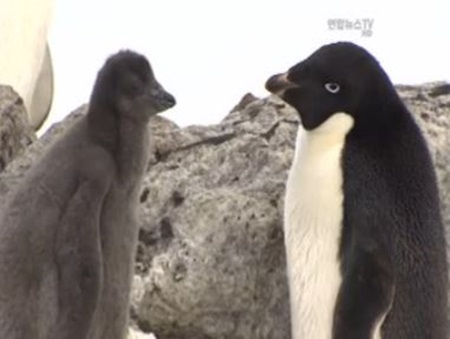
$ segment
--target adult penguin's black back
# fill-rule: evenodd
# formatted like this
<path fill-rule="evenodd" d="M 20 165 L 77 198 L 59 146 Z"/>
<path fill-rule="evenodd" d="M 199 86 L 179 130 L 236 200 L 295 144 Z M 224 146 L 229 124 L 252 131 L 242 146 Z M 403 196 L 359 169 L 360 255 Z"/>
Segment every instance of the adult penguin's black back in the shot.
<path fill-rule="evenodd" d="M 389 78 L 372 55 L 357 45 L 345 41 L 321 47 L 309 57 L 284 73 L 271 77 L 266 84 L 268 90 L 278 95 L 298 111 L 302 122 L 297 142 L 296 155 L 287 186 L 285 227 L 293 329 L 293 338 L 338 339 L 447 339 L 447 270 L 444 229 L 441 218 L 435 173 L 426 143 L 412 116 L 399 97 Z M 324 167 L 332 163 L 330 153 L 337 151 L 338 179 L 332 179 L 338 188 L 335 193 L 320 194 L 320 182 L 326 181 L 332 170 Z M 332 244 L 320 244 L 332 232 L 337 233 L 335 254 Z M 314 291 L 323 291 L 322 302 L 315 302 L 309 296 Z M 315 181 L 316 186 L 304 197 L 308 182 Z M 327 229 L 317 239 L 310 235 L 320 233 L 320 227 L 326 224 Z M 324 207 L 315 214 L 311 204 L 318 197 L 315 205 Z M 335 273 L 325 273 L 332 270 L 334 257 L 339 268 Z M 340 210 L 341 214 L 333 210 L 333 206 Z"/>

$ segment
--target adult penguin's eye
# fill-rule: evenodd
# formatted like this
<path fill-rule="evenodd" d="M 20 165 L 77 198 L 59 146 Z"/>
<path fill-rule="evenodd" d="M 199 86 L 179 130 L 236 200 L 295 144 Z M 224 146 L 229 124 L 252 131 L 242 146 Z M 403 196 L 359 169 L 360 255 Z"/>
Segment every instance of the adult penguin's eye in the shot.
<path fill-rule="evenodd" d="M 326 83 L 324 86 L 327 91 L 333 94 L 335 94 L 339 92 L 340 88 L 339 84 L 335 83 Z"/>

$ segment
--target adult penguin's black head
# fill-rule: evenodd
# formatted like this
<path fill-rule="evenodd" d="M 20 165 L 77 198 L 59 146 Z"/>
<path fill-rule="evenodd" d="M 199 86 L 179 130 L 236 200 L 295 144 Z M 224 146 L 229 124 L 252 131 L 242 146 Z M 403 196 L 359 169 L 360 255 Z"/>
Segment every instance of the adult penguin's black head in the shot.
<path fill-rule="evenodd" d="M 392 105 L 402 105 L 390 80 L 377 61 L 370 53 L 361 47 L 349 42 L 338 42 L 321 47 L 306 59 L 292 67 L 285 73 L 272 76 L 266 83 L 267 90 L 279 96 L 298 111 L 303 125 L 306 130 L 313 130 L 319 126 L 335 113 L 346 113 L 352 117 L 356 126 L 373 128 L 376 126 L 381 127 L 395 119 L 392 112 Z"/>

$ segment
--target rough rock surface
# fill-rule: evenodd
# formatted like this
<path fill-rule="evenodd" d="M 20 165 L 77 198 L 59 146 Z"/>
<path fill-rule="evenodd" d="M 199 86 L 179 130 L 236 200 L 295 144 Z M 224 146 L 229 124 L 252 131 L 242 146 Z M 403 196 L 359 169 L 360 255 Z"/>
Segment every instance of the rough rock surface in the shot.
<path fill-rule="evenodd" d="M 139 327 L 156 332 L 157 338 L 234 338 L 238 339 L 259 338 L 283 339 L 289 337 L 289 314 L 287 300 L 288 293 L 284 271 L 285 266 L 282 225 L 282 208 L 284 185 L 292 156 L 297 122 L 295 114 L 283 104 L 267 100 L 254 100 L 242 110 L 234 111 L 220 125 L 205 127 L 194 126 L 183 129 L 174 129 L 156 145 L 155 155 L 144 184 L 141 198 L 142 208 L 140 241 L 134 303 Z M 145 288 L 137 294 L 140 285 Z"/>
<path fill-rule="evenodd" d="M 26 147 L 34 141 L 36 137 L 32 129 L 29 125 L 26 111 L 22 100 L 16 92 L 9 86 L 0 85 L 0 172 L 4 169 L 7 164 L 19 154 L 24 151 Z"/>
<path fill-rule="evenodd" d="M 289 338 L 289 318 L 282 229 L 282 208 L 285 182 L 292 158 L 298 119 L 293 110 L 275 98 L 258 99 L 249 95 L 217 126 L 193 126 L 182 129 L 165 119 L 157 117 L 150 124 L 153 137 L 153 147 L 148 173 L 142 188 L 140 211 L 141 232 L 133 295 L 132 320 L 144 332 L 154 332 L 158 339 L 268 339 Z M 441 82 L 422 86 L 398 86 L 399 92 L 416 116 L 428 139 L 438 174 L 446 227 L 450 227 L 450 86 Z M 25 155 L 12 162 L 0 176 L 0 198 L 18 182 L 25 171 L 51 140 L 79 115 L 80 111 L 55 128 L 29 148 Z"/>

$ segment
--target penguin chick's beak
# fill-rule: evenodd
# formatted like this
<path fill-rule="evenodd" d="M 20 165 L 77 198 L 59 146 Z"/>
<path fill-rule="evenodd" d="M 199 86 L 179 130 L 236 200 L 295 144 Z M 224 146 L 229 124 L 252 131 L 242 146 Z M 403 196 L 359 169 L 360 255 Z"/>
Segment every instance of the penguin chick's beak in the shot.
<path fill-rule="evenodd" d="M 162 87 L 158 84 L 157 87 L 150 90 L 146 93 L 147 98 L 151 105 L 157 108 L 159 113 L 160 112 L 170 109 L 176 105 L 176 100 L 174 96 L 169 93 Z"/>
<path fill-rule="evenodd" d="M 277 74 L 273 76 L 268 79 L 265 85 L 266 89 L 273 94 L 280 96 L 282 96 L 285 91 L 291 88 L 295 88 L 299 86 L 298 85 L 290 81 L 287 77 L 288 73 L 283 73 L 281 74 Z"/>
<path fill-rule="evenodd" d="M 161 92 L 158 98 L 163 105 L 168 109 L 174 107 L 176 104 L 176 100 L 174 96 L 169 93 L 165 91 L 164 91 L 162 92 Z"/>

